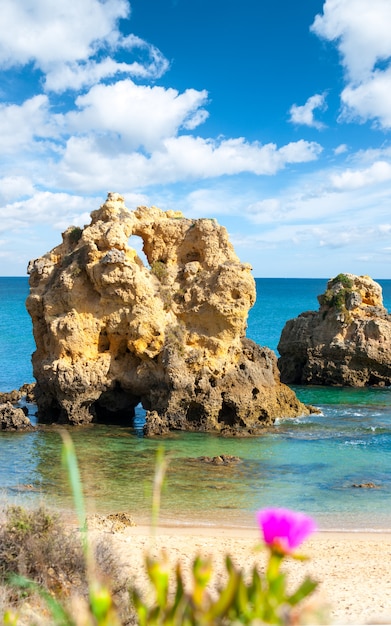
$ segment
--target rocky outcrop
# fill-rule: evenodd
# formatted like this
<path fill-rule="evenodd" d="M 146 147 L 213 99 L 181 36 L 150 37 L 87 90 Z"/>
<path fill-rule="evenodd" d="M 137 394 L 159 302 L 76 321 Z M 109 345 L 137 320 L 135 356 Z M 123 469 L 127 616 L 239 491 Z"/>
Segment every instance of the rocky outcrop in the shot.
<path fill-rule="evenodd" d="M 35 392 L 39 421 L 79 424 L 97 421 L 131 423 L 135 406 L 141 402 L 147 413 L 145 432 L 149 435 L 162 434 L 173 429 L 220 431 L 227 429 L 253 429 L 271 423 L 279 416 L 293 416 L 309 412 L 290 389 L 280 383 L 276 358 L 270 350 L 262 348 L 245 338 L 247 315 L 255 300 L 255 284 L 249 265 L 240 263 L 224 229 L 213 219 L 187 219 L 180 213 L 145 207 L 129 212 L 119 194 L 109 194 L 107 202 L 91 215 L 91 223 L 83 229 L 72 227 L 65 231 L 61 245 L 29 264 L 30 288 L 27 307 L 32 319 L 37 349 L 33 356 L 34 375 L 37 381 Z M 147 261 L 145 265 L 134 247 L 137 238 L 141 238 Z"/>
<path fill-rule="evenodd" d="M 9 392 L 0 392 L 0 404 L 4 403 L 9 402 L 14 405 L 18 403 L 22 398 L 25 398 L 26 402 L 35 402 L 34 389 L 35 391 L 35 384 L 31 383 L 26 383 L 17 390 L 13 390 Z"/>
<path fill-rule="evenodd" d="M 35 428 L 28 418 L 24 409 L 15 407 L 9 402 L 0 404 L 0 431 L 18 431 L 35 430 Z"/>
<path fill-rule="evenodd" d="M 381 286 L 367 276 L 357 276 L 350 274 L 341 274 L 328 282 L 326 292 L 318 297 L 320 307 L 318 311 L 309 311 L 287 322 L 282 332 L 278 348 L 280 354 L 279 365 L 281 380 L 286 383 L 354 386 L 359 387 L 367 385 L 391 386 L 391 317 L 383 305 Z"/>

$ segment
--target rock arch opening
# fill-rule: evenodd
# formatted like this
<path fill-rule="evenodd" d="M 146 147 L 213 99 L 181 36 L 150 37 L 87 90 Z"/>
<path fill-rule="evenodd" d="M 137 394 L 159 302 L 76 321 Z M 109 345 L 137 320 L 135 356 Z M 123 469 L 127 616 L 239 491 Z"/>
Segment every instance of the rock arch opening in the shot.
<path fill-rule="evenodd" d="M 100 397 L 94 402 L 91 408 L 95 414 L 95 421 L 99 423 L 116 425 L 133 426 L 135 421 L 136 413 L 135 409 L 140 404 L 140 398 L 126 391 L 117 383 L 113 388 L 102 393 Z"/>
<path fill-rule="evenodd" d="M 128 247 L 136 251 L 138 256 L 144 265 L 144 266 L 148 268 L 150 264 L 143 250 L 144 244 L 142 237 L 135 235 L 131 235 L 128 240 Z"/>

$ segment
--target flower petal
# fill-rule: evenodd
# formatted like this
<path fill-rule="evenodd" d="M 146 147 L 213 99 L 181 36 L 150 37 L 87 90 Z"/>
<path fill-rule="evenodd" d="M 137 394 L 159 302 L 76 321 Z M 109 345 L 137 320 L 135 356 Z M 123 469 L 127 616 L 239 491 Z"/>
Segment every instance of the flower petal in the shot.
<path fill-rule="evenodd" d="M 263 533 L 264 540 L 267 545 L 277 547 L 284 552 L 289 553 L 299 546 L 306 538 L 316 530 L 316 525 L 313 519 L 305 514 L 282 508 L 270 508 L 258 511 L 256 516 Z"/>

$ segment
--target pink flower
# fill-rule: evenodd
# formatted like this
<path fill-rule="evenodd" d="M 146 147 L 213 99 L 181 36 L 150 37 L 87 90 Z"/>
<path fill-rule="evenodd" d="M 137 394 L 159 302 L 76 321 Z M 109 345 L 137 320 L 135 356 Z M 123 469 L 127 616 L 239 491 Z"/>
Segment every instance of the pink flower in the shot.
<path fill-rule="evenodd" d="M 313 519 L 301 513 L 282 508 L 269 508 L 258 511 L 256 515 L 259 525 L 262 530 L 265 543 L 271 547 L 276 549 L 284 554 L 290 554 L 310 535 L 316 530 L 316 525 Z"/>

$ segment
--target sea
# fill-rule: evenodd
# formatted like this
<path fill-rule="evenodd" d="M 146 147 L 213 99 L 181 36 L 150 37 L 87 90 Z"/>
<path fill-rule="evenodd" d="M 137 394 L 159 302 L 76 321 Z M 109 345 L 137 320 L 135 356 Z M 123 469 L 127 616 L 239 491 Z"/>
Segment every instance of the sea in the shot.
<path fill-rule="evenodd" d="M 158 455 L 164 456 L 167 467 L 160 499 L 160 523 L 170 525 L 191 525 L 248 528 L 255 527 L 255 512 L 265 506 L 285 507 L 304 512 L 314 517 L 319 527 L 326 531 L 372 531 L 391 530 L 391 388 L 369 388 L 361 389 L 326 387 L 295 386 L 294 390 L 301 401 L 317 406 L 321 413 L 294 419 L 280 419 L 260 436 L 251 438 L 223 438 L 213 434 L 176 432 L 163 439 L 143 438 L 144 411 L 137 406 L 135 423 L 128 426 L 91 425 L 68 429 L 75 444 L 87 508 L 90 513 L 106 514 L 125 511 L 141 524 L 151 521 L 153 485 Z M 46 505 L 65 512 L 73 507 L 65 470 L 61 462 L 62 439 L 57 428 L 44 427 L 34 432 L 24 433 L 0 432 L 0 504 Z M 35 348 L 30 318 L 25 308 L 28 286 L 28 277 L 2 277 L 0 281 L 0 391 L 9 391 L 33 380 L 31 355 Z M 257 300 L 249 314 L 247 335 L 258 343 L 275 351 L 285 322 L 304 311 L 318 309 L 317 296 L 325 291 L 327 279 L 279 279 L 257 278 Z M 201 462 L 200 456 L 218 457 L 224 454 L 239 457 L 240 463 L 225 466 Z M 391 280 L 379 280 L 383 290 L 383 300 L 387 310 L 391 309 Z M 34 405 L 28 405 L 29 410 L 34 422 Z"/>

